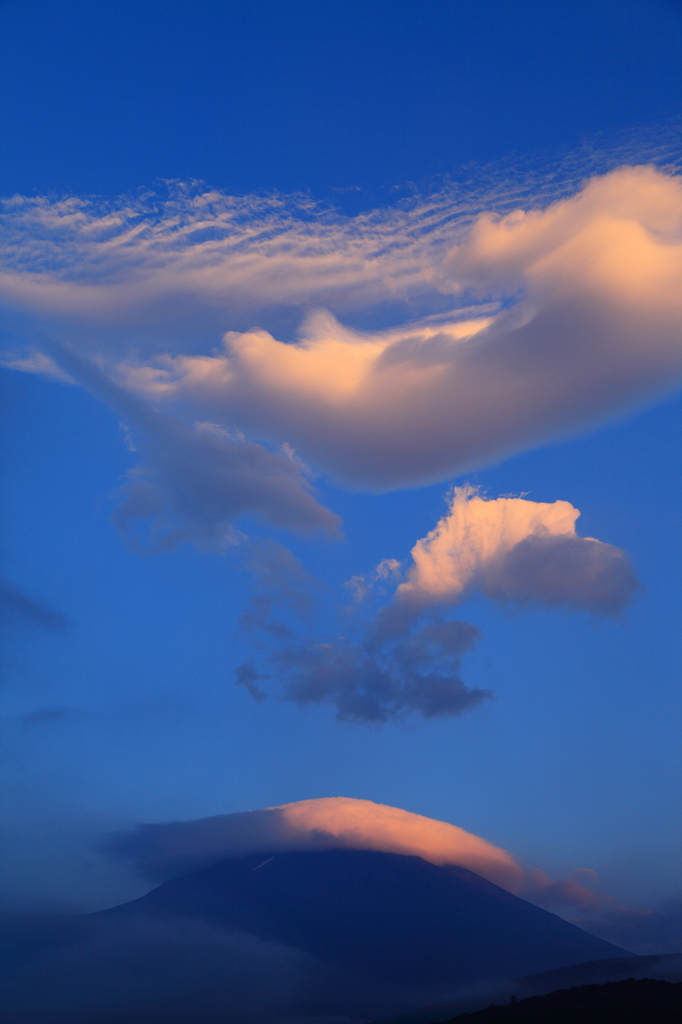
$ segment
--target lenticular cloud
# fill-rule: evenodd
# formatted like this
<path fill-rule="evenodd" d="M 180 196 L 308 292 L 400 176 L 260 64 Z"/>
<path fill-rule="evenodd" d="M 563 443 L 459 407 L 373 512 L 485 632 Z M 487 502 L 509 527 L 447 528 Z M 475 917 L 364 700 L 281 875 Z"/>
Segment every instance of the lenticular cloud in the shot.
<path fill-rule="evenodd" d="M 216 816 L 187 821 L 138 825 L 134 830 L 112 837 L 104 849 L 111 855 L 131 863 L 144 878 L 156 883 L 194 871 L 225 858 L 262 854 L 269 857 L 282 852 L 341 848 L 371 850 L 419 857 L 438 866 L 453 865 L 466 868 L 509 891 L 546 905 L 595 909 L 610 901 L 578 881 L 579 872 L 564 880 L 553 882 L 540 870 L 526 870 L 509 852 L 455 825 L 368 800 L 336 797 L 306 800 L 264 809 Z"/>
<path fill-rule="evenodd" d="M 171 402 L 180 400 L 273 440 L 287 440 L 307 460 L 353 486 L 379 490 L 444 479 L 546 441 L 592 425 L 678 385 L 682 379 L 682 192 L 680 180 L 648 167 L 624 168 L 589 182 L 581 192 L 541 210 L 516 211 L 501 218 L 490 213 L 479 216 L 465 239 L 423 265 L 424 282 L 469 308 L 467 313 L 452 313 L 372 334 L 343 327 L 331 313 L 317 311 L 305 321 L 298 344 L 285 343 L 263 329 L 226 333 L 222 351 L 211 355 L 170 355 L 151 366 L 121 366 L 129 385 Z M 401 294 L 401 275 L 394 282 L 396 293 Z"/>
<path fill-rule="evenodd" d="M 132 861 L 144 876 L 158 882 L 227 857 L 295 850 L 336 848 L 366 849 L 419 856 L 435 864 L 455 864 L 466 867 L 509 889 L 521 888 L 524 873 L 512 856 L 505 851 L 456 826 L 371 801 L 339 797 L 308 800 L 260 810 L 211 817 L 192 821 L 142 825 L 132 832 L 112 839 L 107 847 L 111 853 Z"/>
<path fill-rule="evenodd" d="M 160 403 L 191 411 L 195 419 L 243 429 L 272 444 L 290 443 L 309 464 L 354 487 L 382 490 L 444 479 L 595 424 L 678 386 L 682 376 L 682 188 L 679 177 L 650 166 L 623 167 L 588 181 L 577 193 L 556 199 L 524 193 L 525 209 L 510 209 L 514 189 L 490 196 L 487 211 L 455 189 L 410 205 L 345 219 L 278 200 L 229 199 L 213 192 L 175 197 L 161 213 L 131 205 L 97 210 L 85 201 L 12 200 L 5 211 L 11 239 L 0 287 L 7 304 L 68 335 L 69 343 L 95 353 L 125 385 Z M 49 372 L 43 352 L 16 351 L 4 360 L 18 369 Z M 399 325 L 377 332 L 352 329 L 338 319 L 369 319 Z M 278 331 L 295 316 L 305 317 L 296 344 Z"/>

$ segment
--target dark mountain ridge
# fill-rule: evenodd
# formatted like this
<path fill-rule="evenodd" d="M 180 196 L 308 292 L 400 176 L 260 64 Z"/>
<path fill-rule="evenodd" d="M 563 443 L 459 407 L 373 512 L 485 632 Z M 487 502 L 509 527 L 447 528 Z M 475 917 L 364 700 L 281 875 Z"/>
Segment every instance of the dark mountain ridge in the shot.
<path fill-rule="evenodd" d="M 473 1013 L 465 1013 L 453 1018 L 444 1024 L 679 1024 L 682 1019 L 682 982 L 675 983 L 647 978 L 637 980 L 630 978 L 621 981 L 590 985 L 558 990 L 548 994 L 511 1002 L 505 1006 L 494 1005 Z"/>
<path fill-rule="evenodd" d="M 466 988 L 442 1004 L 434 1004 L 381 1020 L 376 1020 L 371 1024 L 447 1024 L 453 1019 L 462 1019 L 463 1024 L 468 1020 L 462 1015 L 477 1012 L 492 1004 L 508 1004 L 513 996 L 524 1004 L 530 997 L 585 987 L 600 987 L 609 983 L 627 980 L 659 980 L 677 984 L 682 983 L 682 953 L 622 957 L 591 961 L 557 969 L 518 979 L 471 988 Z"/>

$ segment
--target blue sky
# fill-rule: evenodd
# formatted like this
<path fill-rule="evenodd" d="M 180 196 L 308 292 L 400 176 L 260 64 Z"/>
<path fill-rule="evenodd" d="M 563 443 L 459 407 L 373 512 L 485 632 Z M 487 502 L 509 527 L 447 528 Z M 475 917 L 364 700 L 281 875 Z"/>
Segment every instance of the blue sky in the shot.
<path fill-rule="evenodd" d="M 4 155 L 0 193 L 27 198 L 6 204 L 2 573 L 11 589 L 4 647 L 5 804 L 14 838 L 7 854 L 5 904 L 101 907 L 141 893 L 144 884 L 96 851 L 104 836 L 140 821 L 163 822 L 338 795 L 375 800 L 459 825 L 557 878 L 591 867 L 604 894 L 635 909 L 679 897 L 680 445 L 679 268 L 640 263 L 645 230 L 662 261 L 677 247 L 681 9 L 675 2 L 524 3 L 114 3 L 3 3 Z M 482 562 L 470 583 L 443 596 L 410 569 L 411 548 L 449 514 L 452 486 L 467 482 L 489 498 L 570 503 L 580 514 L 574 557 L 600 556 L 588 572 L 616 588 L 608 606 L 576 568 L 576 591 L 552 577 L 550 597 L 523 561 L 527 589 Z M 495 696 L 423 717 L 417 699 L 381 705 L 383 717 L 344 714 L 343 697 L 295 701 L 290 676 L 324 642 L 367 671 L 405 672 L 398 645 L 365 654 L 382 609 L 409 609 L 409 637 L 425 622 L 463 620 L 481 630 L 475 648 L 454 651 L 460 700 L 481 689 Z M 420 392 L 420 380 L 364 386 L 368 399 L 339 393 L 357 351 L 407 352 L 427 372 L 465 320 L 489 347 L 451 372 L 471 375 L 464 390 Z M 534 208 L 544 263 L 528 264 L 522 239 L 503 267 L 500 236 L 472 228 L 480 213 L 511 214 Z M 247 629 L 242 615 L 264 593 L 292 635 Z M 402 564 L 357 611 L 348 580 L 370 575 L 385 558 Z M 258 702 L 234 682 L 236 667 L 252 664 L 269 698 Z M 319 351 L 322 369 L 286 362 L 303 329 L 302 351 Z M 638 226 L 635 235 L 604 235 L 608 219 Z M 233 466 L 242 457 L 287 494 Z M 310 602 L 299 623 L 285 587 Z M 265 551 L 278 586 L 253 568 Z M 343 540 L 324 535 L 335 514 L 343 520 Z M 658 167 L 639 179 L 618 168 L 637 164 Z M 213 468 L 231 480 L 215 498 Z M 299 325 L 322 306 L 331 319 Z M 497 373 L 501 390 L 488 396 L 486 380 Z M 589 290 L 607 262 L 602 293 Z M 527 230 L 512 218 L 505 239 Z M 642 584 L 628 590 L 626 564 Z M 591 174 L 601 183 L 580 198 Z"/>

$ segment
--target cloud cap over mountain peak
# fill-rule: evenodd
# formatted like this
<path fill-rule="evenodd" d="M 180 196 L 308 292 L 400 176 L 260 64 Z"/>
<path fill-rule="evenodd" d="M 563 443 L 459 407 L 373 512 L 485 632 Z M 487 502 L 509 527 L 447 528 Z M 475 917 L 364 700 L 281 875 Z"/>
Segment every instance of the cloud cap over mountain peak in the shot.
<path fill-rule="evenodd" d="M 264 809 L 210 817 L 192 821 L 137 825 L 135 830 L 112 838 L 107 845 L 108 851 L 133 863 L 144 877 L 157 882 L 194 870 L 227 857 L 241 857 L 249 854 L 336 848 L 363 849 L 417 856 L 437 865 L 453 864 L 465 867 L 507 889 L 518 890 L 523 884 L 524 872 L 510 854 L 479 837 L 451 824 L 371 801 L 342 797 L 306 800 Z"/>

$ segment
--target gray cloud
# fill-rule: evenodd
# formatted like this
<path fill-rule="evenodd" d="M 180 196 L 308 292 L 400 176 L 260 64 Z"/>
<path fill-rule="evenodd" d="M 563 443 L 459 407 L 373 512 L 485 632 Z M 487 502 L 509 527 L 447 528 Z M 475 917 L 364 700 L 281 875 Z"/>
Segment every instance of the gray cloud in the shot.
<path fill-rule="evenodd" d="M 584 609 L 597 614 L 618 615 L 640 587 L 635 571 L 623 551 L 609 544 L 582 537 L 535 534 L 524 539 L 503 555 L 479 582 L 480 592 L 497 601 L 523 604 L 531 602 L 548 606 L 565 606 L 576 609 Z"/>
<path fill-rule="evenodd" d="M 348 584 L 354 592 L 353 615 L 345 619 L 351 635 L 324 641 L 303 637 L 279 611 L 301 614 L 310 607 L 310 581 L 289 553 L 263 548 L 259 551 L 261 588 L 240 623 L 255 638 L 258 654 L 266 650 L 266 671 L 249 662 L 237 668 L 237 681 L 261 701 L 266 694 L 255 683 L 269 677 L 279 680 L 279 697 L 299 704 L 328 703 L 334 706 L 340 721 L 377 725 L 415 713 L 427 718 L 458 715 L 493 697 L 489 690 L 468 687 L 459 676 L 462 655 L 473 648 L 480 634 L 476 626 L 450 618 L 453 609 L 477 591 L 497 602 L 585 610 L 598 615 L 619 615 L 640 585 L 625 552 L 594 539 L 579 537 L 574 528 L 580 512 L 566 501 L 544 503 L 518 498 L 487 499 L 467 484 L 453 491 L 448 512 L 412 549 L 412 560 L 402 578 L 398 561 L 388 558 L 366 577 L 354 576 Z M 398 585 L 392 596 L 387 587 Z"/>
<path fill-rule="evenodd" d="M 492 698 L 491 691 L 467 686 L 459 677 L 460 657 L 475 645 L 480 630 L 469 623 L 445 619 L 432 612 L 426 622 L 413 630 L 407 628 L 398 636 L 377 637 L 376 630 L 358 645 L 344 639 L 329 643 L 283 647 L 273 658 L 273 662 L 283 673 L 286 680 L 281 697 L 303 705 L 309 703 L 331 703 L 336 707 L 338 720 L 354 723 L 381 724 L 415 712 L 427 718 L 459 715 Z"/>
<path fill-rule="evenodd" d="M 65 630 L 71 627 L 71 623 L 64 615 L 32 597 L 28 596 L 7 582 L 0 582 L 0 609 L 4 617 L 40 628 L 51 630 Z"/>
<path fill-rule="evenodd" d="M 495 1003 L 507 1003 L 512 993 L 521 998 L 573 984 L 600 983 L 626 976 L 680 980 L 681 957 L 592 963 L 579 969 L 565 968 L 519 982 L 494 982 L 462 988 L 390 986 L 363 974 L 334 967 L 298 950 L 275 942 L 265 942 L 242 933 L 217 929 L 196 921 L 64 919 L 14 919 L 0 922 L 13 953 L 5 963 L 3 974 L 3 1020 L 8 1024 L 121 1024 L 231 1024 L 357 1024 L 432 1007 L 435 1016 L 467 1013 Z"/>
<path fill-rule="evenodd" d="M 235 668 L 236 684 L 244 687 L 254 700 L 261 702 L 266 698 L 267 694 L 257 686 L 258 681 L 269 677 L 257 671 L 251 664 L 245 663 Z"/>
<path fill-rule="evenodd" d="M 125 417 L 129 425 L 140 434 L 143 463 L 131 472 L 121 491 L 121 501 L 112 516 L 135 550 L 163 552 L 190 540 L 202 550 L 223 550 L 237 539 L 232 523 L 240 517 L 252 513 L 272 525 L 300 531 L 324 530 L 331 534 L 338 534 L 340 518 L 317 503 L 310 484 L 299 462 L 288 453 L 278 454 L 215 425 L 200 422 L 191 427 L 159 412 L 109 379 L 101 370 L 61 346 L 50 346 L 60 364 L 85 387 Z M 138 522 L 149 525 L 145 536 L 134 528 Z"/>
<path fill-rule="evenodd" d="M 415 610 L 404 604 L 389 604 L 367 620 L 361 607 L 356 607 L 357 621 L 347 620 L 356 637 L 344 636 L 324 643 L 311 638 L 312 593 L 317 584 L 287 550 L 271 542 L 252 543 L 246 563 L 257 581 L 258 589 L 240 620 L 240 629 L 251 637 L 256 656 L 264 660 L 265 668 L 257 667 L 252 659 L 235 668 L 236 684 L 244 687 L 259 702 L 268 695 L 258 684 L 264 679 L 277 679 L 277 697 L 300 704 L 327 703 L 335 706 L 338 720 L 358 724 L 381 724 L 416 713 L 428 718 L 458 715 L 493 697 L 488 690 L 467 687 L 458 674 L 462 655 L 475 646 L 480 631 L 471 624 L 446 618 L 439 609 Z M 386 582 L 387 573 L 378 572 L 374 581 L 353 580 L 357 593 L 366 593 L 368 587 Z"/>

